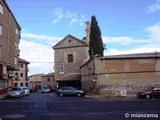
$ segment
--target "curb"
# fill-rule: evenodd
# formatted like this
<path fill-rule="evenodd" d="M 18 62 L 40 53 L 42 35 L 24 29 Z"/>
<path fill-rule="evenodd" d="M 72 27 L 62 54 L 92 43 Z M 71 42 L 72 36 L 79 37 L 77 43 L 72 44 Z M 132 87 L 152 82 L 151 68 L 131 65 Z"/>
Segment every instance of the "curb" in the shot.
<path fill-rule="evenodd" d="M 132 95 L 122 96 L 114 96 L 110 97 L 98 95 L 87 95 L 84 97 L 92 99 L 136 99 L 137 98 L 136 95 Z"/>

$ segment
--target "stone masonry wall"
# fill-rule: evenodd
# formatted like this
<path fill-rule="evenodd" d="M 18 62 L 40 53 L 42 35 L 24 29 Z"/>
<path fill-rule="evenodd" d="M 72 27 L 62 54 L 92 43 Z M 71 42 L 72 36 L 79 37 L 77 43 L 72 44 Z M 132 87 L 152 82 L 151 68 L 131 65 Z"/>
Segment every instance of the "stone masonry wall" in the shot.
<path fill-rule="evenodd" d="M 95 61 L 96 66 L 96 70 L 97 78 L 98 79 L 97 84 L 99 87 L 102 86 L 104 87 L 105 86 L 111 89 L 116 90 L 126 89 L 128 91 L 138 91 L 147 87 L 149 87 L 160 86 L 160 77 L 159 64 L 160 60 L 154 59 L 123 59 L 107 60 L 103 61 L 96 58 L 96 63 Z"/>

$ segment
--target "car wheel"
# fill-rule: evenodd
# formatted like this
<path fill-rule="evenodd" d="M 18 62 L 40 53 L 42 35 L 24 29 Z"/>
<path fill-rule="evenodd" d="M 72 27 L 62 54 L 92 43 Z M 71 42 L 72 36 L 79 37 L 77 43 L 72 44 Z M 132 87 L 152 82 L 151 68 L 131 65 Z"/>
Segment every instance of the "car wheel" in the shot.
<path fill-rule="evenodd" d="M 77 96 L 80 97 L 81 95 L 81 93 L 77 93 Z"/>
<path fill-rule="evenodd" d="M 146 95 L 146 98 L 149 99 L 150 99 L 150 95 Z"/>
<path fill-rule="evenodd" d="M 61 96 L 61 97 L 65 95 L 62 93 L 60 93 L 59 96 Z"/>

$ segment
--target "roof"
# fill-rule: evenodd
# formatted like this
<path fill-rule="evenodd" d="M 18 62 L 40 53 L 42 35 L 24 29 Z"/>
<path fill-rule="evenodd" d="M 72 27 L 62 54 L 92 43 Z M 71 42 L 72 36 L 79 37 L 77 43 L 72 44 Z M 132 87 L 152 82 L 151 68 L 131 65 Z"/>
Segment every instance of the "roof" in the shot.
<path fill-rule="evenodd" d="M 53 49 L 62 48 L 64 47 L 59 47 L 59 45 L 69 37 L 70 37 L 79 42 L 83 44 L 83 45 L 87 45 L 85 42 L 69 34 L 65 37 L 55 45 L 52 47 Z"/>
<path fill-rule="evenodd" d="M 18 62 L 29 64 L 31 63 L 25 60 L 26 59 L 19 58 L 18 57 Z"/>
<path fill-rule="evenodd" d="M 54 77 L 55 75 L 53 71 L 52 73 L 48 73 L 48 74 L 41 76 L 44 77 Z"/>
<path fill-rule="evenodd" d="M 146 58 L 160 58 L 160 52 L 152 52 L 148 53 L 143 53 L 129 54 L 116 55 L 112 55 L 108 56 L 100 57 L 100 59 L 133 59 Z"/>
<path fill-rule="evenodd" d="M 80 73 L 68 73 L 56 81 L 71 81 L 80 80 L 81 78 L 81 77 Z"/>
<path fill-rule="evenodd" d="M 40 74 L 33 74 L 28 77 L 34 77 L 43 76 L 45 74 L 42 73 Z"/>

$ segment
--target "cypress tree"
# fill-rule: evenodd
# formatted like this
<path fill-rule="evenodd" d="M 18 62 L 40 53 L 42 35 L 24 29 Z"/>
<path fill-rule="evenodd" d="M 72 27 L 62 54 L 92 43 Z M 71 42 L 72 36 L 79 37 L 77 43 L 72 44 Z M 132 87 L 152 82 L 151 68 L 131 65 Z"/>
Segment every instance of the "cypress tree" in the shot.
<path fill-rule="evenodd" d="M 103 47 L 103 42 L 101 36 L 101 31 L 98 25 L 98 21 L 97 21 L 95 16 L 92 16 L 91 19 L 90 35 L 90 40 L 89 45 L 90 45 L 89 54 L 91 59 L 94 55 L 99 54 L 101 56 L 103 56 L 104 46 Z"/>

